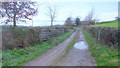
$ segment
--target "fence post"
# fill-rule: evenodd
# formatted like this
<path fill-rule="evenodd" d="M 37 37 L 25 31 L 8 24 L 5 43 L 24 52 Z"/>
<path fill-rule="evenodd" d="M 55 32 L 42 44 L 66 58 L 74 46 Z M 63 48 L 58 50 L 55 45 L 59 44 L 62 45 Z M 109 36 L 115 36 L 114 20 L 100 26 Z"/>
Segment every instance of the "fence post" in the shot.
<path fill-rule="evenodd" d="M 100 29 L 98 32 L 98 41 L 100 41 Z"/>

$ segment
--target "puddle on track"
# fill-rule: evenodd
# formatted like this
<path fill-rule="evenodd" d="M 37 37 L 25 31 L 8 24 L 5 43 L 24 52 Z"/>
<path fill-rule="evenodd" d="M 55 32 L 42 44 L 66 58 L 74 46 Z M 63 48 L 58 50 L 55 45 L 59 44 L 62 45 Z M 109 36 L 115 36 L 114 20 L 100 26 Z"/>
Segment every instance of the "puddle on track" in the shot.
<path fill-rule="evenodd" d="M 74 48 L 81 49 L 88 49 L 88 47 L 85 41 L 78 41 L 80 42 L 76 42 L 74 45 Z"/>

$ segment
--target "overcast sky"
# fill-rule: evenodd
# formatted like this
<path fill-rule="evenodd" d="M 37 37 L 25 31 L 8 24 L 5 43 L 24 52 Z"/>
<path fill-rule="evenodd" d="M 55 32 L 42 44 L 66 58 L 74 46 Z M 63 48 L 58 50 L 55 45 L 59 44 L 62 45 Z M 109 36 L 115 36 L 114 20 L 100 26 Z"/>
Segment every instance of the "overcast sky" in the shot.
<path fill-rule="evenodd" d="M 85 17 L 91 10 L 92 9 L 94 8 L 94 13 L 95 11 L 94 18 L 96 19 L 100 19 L 102 21 L 114 20 L 117 15 L 118 17 L 118 0 L 33 0 L 39 3 L 40 4 L 39 7 L 39 12 L 38 16 L 34 17 L 35 22 L 36 20 L 40 21 L 40 20 L 42 21 L 38 24 L 37 22 L 36 25 L 50 25 L 50 23 L 48 22 L 44 23 L 46 22 L 42 23 L 43 20 L 49 20 L 49 19 L 46 15 L 45 13 L 47 12 L 47 6 L 48 4 L 52 5 L 57 6 L 58 12 L 57 11 L 57 16 L 56 20 L 61 20 L 61 23 L 60 21 L 53 23 L 56 24 L 62 24 L 65 22 L 63 21 L 67 19 L 66 18 L 70 16 L 74 18 L 79 17 L 80 17 L 82 21 Z"/>
<path fill-rule="evenodd" d="M 92 9 L 94 8 L 94 18 L 96 19 L 100 19 L 102 21 L 114 20 L 117 15 L 118 17 L 118 0 L 33 0 L 31 1 L 36 1 L 39 5 L 39 10 L 38 15 L 33 17 L 34 26 L 43 26 L 50 25 L 50 22 L 45 20 L 50 20 L 47 16 L 46 14 L 47 10 L 48 3 L 49 4 L 55 6 L 57 6 L 57 14 L 56 23 L 55 21 L 54 25 L 59 24 L 63 24 L 64 22 L 64 20 L 68 19 L 66 18 L 70 16 L 74 18 L 79 17 L 80 17 L 82 21 L 85 17 L 91 10 Z M 28 24 L 24 24 L 24 23 L 18 25 L 33 25 L 31 24 L 32 20 L 31 22 L 30 20 Z"/>

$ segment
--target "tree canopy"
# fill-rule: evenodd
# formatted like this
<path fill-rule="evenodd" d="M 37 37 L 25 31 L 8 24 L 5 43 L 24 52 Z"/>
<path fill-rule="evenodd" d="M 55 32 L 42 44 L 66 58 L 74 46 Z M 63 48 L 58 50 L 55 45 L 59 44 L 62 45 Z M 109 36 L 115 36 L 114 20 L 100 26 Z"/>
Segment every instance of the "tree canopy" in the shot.
<path fill-rule="evenodd" d="M 76 27 L 77 25 L 78 27 L 81 23 L 80 18 L 77 17 L 75 20 Z"/>
<path fill-rule="evenodd" d="M 73 21 L 71 17 L 68 17 L 67 20 L 66 20 L 64 25 L 68 26 L 72 26 L 73 25 Z"/>
<path fill-rule="evenodd" d="M 0 17 L 4 17 L 7 19 L 1 23 L 9 24 L 7 23 L 12 22 L 13 22 L 14 28 L 16 25 L 17 21 L 27 22 L 25 20 L 25 19 L 32 20 L 31 16 L 33 16 L 37 14 L 38 9 L 37 6 L 36 8 L 37 4 L 38 3 L 29 1 L 21 2 L 17 1 L 19 2 L 1 2 L 0 5 Z"/>

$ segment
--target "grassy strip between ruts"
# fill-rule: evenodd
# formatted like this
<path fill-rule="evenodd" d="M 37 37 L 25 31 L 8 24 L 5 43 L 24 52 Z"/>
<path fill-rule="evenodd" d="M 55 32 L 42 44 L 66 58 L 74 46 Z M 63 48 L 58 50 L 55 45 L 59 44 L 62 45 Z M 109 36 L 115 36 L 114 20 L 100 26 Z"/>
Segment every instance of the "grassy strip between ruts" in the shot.
<path fill-rule="evenodd" d="M 72 41 L 71 44 L 70 42 L 66 49 L 65 55 L 68 54 L 68 53 L 70 50 L 74 45 L 75 44 L 78 37 L 76 36 L 75 36 Z"/>
<path fill-rule="evenodd" d="M 36 44 L 35 46 L 31 46 L 26 48 L 21 49 L 17 50 L 19 49 L 8 50 L 4 50 L 2 51 L 2 55 L 3 61 L 2 62 L 3 64 L 1 65 L 6 66 L 19 66 L 25 63 L 26 63 L 31 60 L 37 57 L 38 56 L 39 56 L 50 48 L 55 46 L 61 42 L 67 39 L 74 31 L 75 30 L 72 30 L 63 35 L 59 37 L 53 39 L 53 40 L 41 43 L 42 44 Z"/>
<path fill-rule="evenodd" d="M 84 35 L 85 35 L 86 40 L 89 45 L 90 49 L 90 53 L 91 51 L 92 55 L 96 60 L 98 66 L 116 66 L 120 65 L 118 64 L 120 61 L 118 58 L 119 56 L 117 55 L 119 55 L 117 50 L 111 51 L 113 50 L 108 49 L 110 48 L 105 45 L 102 45 L 96 42 L 95 40 L 96 39 L 92 37 L 91 33 L 88 33 L 90 32 L 83 30 L 85 29 L 80 29 L 82 30 Z"/>

